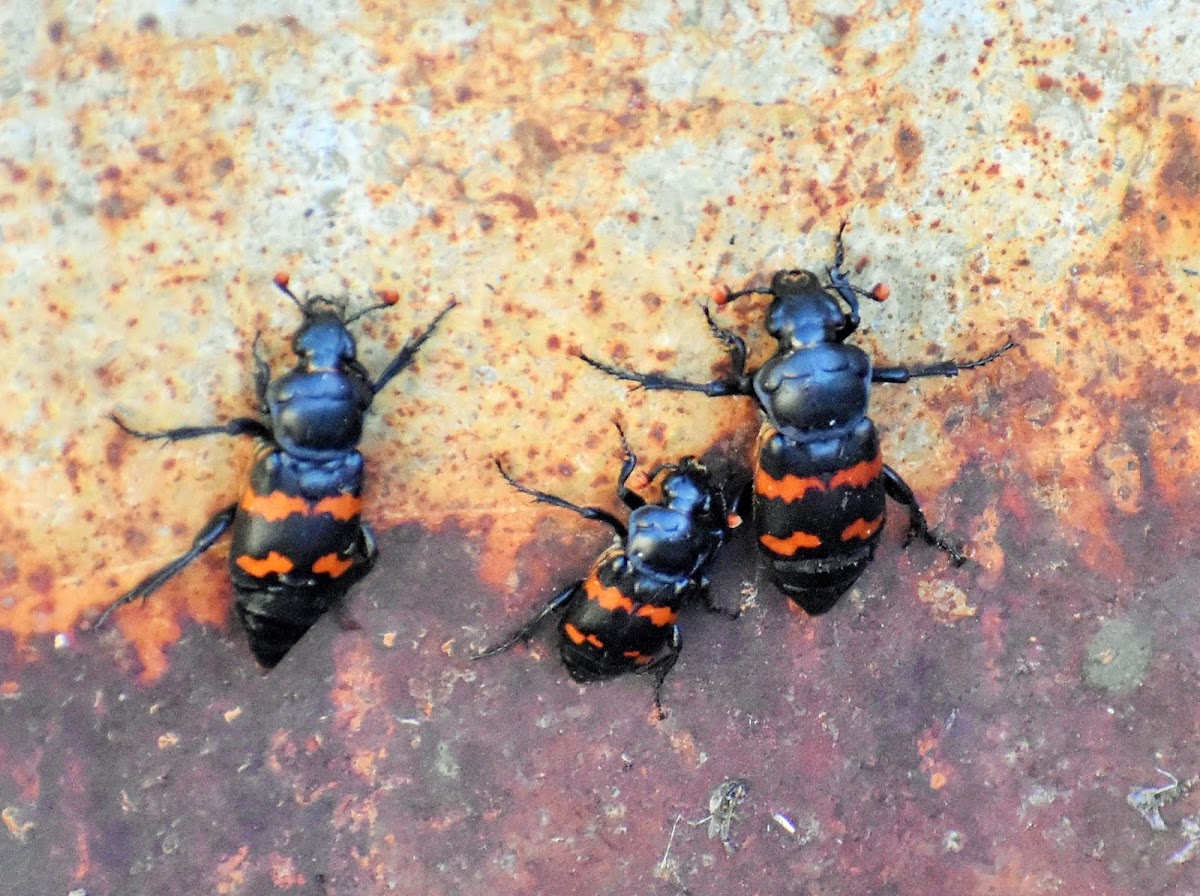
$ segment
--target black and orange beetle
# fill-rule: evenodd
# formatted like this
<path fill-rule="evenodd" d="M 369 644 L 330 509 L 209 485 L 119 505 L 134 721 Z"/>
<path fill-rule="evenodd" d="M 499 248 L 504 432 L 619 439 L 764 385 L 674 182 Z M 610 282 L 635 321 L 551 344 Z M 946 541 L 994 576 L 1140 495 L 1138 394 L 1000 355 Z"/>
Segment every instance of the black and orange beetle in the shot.
<path fill-rule="evenodd" d="M 274 284 L 298 306 L 304 319 L 293 339 L 296 367 L 272 381 L 268 364 L 258 353 L 258 337 L 254 342 L 255 382 L 260 410 L 270 421 L 242 416 L 224 424 L 151 431 L 135 430 L 115 415 L 111 418 L 125 432 L 140 439 L 170 442 L 217 434 L 254 437 L 262 443 L 241 500 L 218 511 L 197 535 L 190 550 L 153 573 L 111 604 L 95 622 L 99 626 L 118 608 L 138 598 L 147 598 L 204 552 L 232 527 L 232 542 L 229 563 L 237 614 L 256 659 L 265 667 L 273 668 L 323 614 L 339 603 L 351 586 L 369 572 L 378 556 L 373 535 L 361 519 L 364 461 L 357 449 L 366 410 L 385 385 L 406 368 L 456 302 L 451 300 L 425 329 L 409 340 L 374 382 L 357 358 L 355 341 L 347 327 L 367 313 L 396 304 L 396 293 L 383 293 L 384 301 L 347 317 L 344 303 L 317 295 L 302 301 L 289 289 L 287 275 L 278 274 Z"/>
<path fill-rule="evenodd" d="M 682 642 L 676 619 L 683 604 L 698 598 L 706 609 L 732 617 L 738 614 L 715 606 L 709 594 L 708 569 L 731 528 L 738 523 L 711 472 L 693 456 L 656 467 L 647 478 L 648 483 L 665 471 L 659 503 L 649 503 L 626 485 L 638 461 L 621 432 L 625 458 L 617 483 L 617 495 L 630 510 L 627 525 L 602 508 L 578 506 L 554 495 L 533 489 L 514 480 L 497 460 L 497 468 L 510 485 L 534 499 L 609 525 L 616 534 L 615 542 L 594 561 L 586 578 L 567 585 L 510 637 L 476 655 L 475 659 L 493 656 L 529 639 L 544 619 L 559 612 L 560 656 L 571 677 L 580 682 L 607 680 L 629 672 L 654 675 L 654 705 L 662 718 L 661 691 L 664 680 L 678 659 Z"/>
<path fill-rule="evenodd" d="M 966 560 L 960 546 L 930 527 L 910 487 L 882 459 L 878 432 L 867 415 L 870 383 L 902 383 L 918 377 L 948 376 L 987 364 L 1014 346 L 1011 341 L 984 358 L 967 362 L 945 361 L 918 367 L 875 367 L 862 349 L 844 342 L 860 325 L 857 294 L 883 301 L 887 294 L 886 286 L 868 292 L 851 285 L 843 270 L 842 224 L 836 239 L 836 254 L 827 287 L 811 271 L 786 270 L 775 273 L 769 288 L 750 288 L 720 298 L 719 305 L 749 294 L 771 295 L 765 328 L 778 342 L 777 352 L 757 370 L 746 371 L 747 353 L 743 339 L 714 323 L 707 308 L 703 309 L 711 330 L 729 352 L 732 370 L 727 377 L 704 383 L 629 371 L 581 355 L 584 361 L 603 372 L 649 389 L 696 391 L 712 396 L 749 396 L 755 398 L 765 417 L 759 436 L 752 489 L 756 536 L 778 587 L 809 614 L 826 613 L 870 563 L 883 528 L 887 496 L 908 508 L 910 539 L 915 536 L 946 552 L 957 566 Z M 838 297 L 850 308 L 847 314 L 838 303 Z"/>

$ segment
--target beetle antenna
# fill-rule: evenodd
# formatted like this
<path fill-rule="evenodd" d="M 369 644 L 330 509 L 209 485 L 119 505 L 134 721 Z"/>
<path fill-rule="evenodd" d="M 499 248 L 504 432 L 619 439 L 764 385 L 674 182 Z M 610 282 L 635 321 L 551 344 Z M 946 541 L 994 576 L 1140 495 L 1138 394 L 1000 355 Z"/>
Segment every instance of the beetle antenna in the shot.
<path fill-rule="evenodd" d="M 667 472 L 677 472 L 680 468 L 680 464 L 666 462 L 658 465 L 651 470 L 647 477 L 647 482 L 652 482 L 660 473 Z"/>
<path fill-rule="evenodd" d="M 769 288 L 757 287 L 742 290 L 730 293 L 720 299 L 716 304 L 723 305 L 728 304 L 736 299 L 746 295 L 757 294 L 774 295 Z"/>
<path fill-rule="evenodd" d="M 379 310 L 391 307 L 395 304 L 394 302 L 384 301 L 365 308 L 350 316 L 344 319 L 344 323 L 348 325 L 369 314 Z"/>
<path fill-rule="evenodd" d="M 307 310 L 306 306 L 295 294 L 289 287 L 290 276 L 285 272 L 280 272 L 275 274 L 273 281 L 277 288 L 292 300 L 295 305 L 299 308 L 301 312 L 307 315 Z"/>
<path fill-rule="evenodd" d="M 394 306 L 399 302 L 399 294 L 396 290 L 379 290 L 379 295 L 382 301 L 374 305 L 368 307 L 345 319 L 344 322 L 347 325 L 372 312 Z"/>
<path fill-rule="evenodd" d="M 344 324 L 348 325 L 372 312 L 385 308 L 390 307 L 389 303 L 384 302 L 370 306 L 344 319 Z"/>

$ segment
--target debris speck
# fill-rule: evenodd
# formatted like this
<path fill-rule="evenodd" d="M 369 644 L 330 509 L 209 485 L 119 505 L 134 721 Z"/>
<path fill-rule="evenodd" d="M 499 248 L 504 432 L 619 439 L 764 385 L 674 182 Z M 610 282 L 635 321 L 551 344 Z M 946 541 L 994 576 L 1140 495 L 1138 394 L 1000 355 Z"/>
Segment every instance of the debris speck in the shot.
<path fill-rule="evenodd" d="M 711 794 L 708 807 L 709 814 L 692 825 L 702 824 L 707 821 L 709 825 L 708 834 L 710 840 L 719 836 L 728 854 L 732 854 L 737 850 L 730 840 L 730 829 L 736 814 L 736 810 L 748 793 L 748 783 L 740 779 L 730 779 L 721 783 Z"/>
<path fill-rule="evenodd" d="M 1200 777 L 1195 776 L 1181 782 L 1173 775 L 1162 769 L 1156 769 L 1160 773 L 1171 780 L 1168 784 L 1155 787 L 1147 786 L 1133 788 L 1127 796 L 1127 803 L 1139 813 L 1155 831 L 1167 831 L 1167 826 L 1161 815 L 1161 809 L 1165 806 L 1188 793 L 1200 781 Z"/>
<path fill-rule="evenodd" d="M 1168 859 L 1170 864 L 1181 864 L 1191 859 L 1200 847 L 1200 822 L 1195 817 L 1189 816 L 1181 820 L 1181 833 L 1187 843 Z"/>

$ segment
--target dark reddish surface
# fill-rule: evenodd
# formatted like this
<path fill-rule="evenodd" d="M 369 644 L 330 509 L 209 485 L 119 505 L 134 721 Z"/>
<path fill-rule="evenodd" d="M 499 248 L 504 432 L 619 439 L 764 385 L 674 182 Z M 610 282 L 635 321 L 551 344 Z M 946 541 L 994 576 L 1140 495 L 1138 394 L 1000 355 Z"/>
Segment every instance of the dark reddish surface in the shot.
<path fill-rule="evenodd" d="M 1170 804 L 1159 834 L 1125 804 L 1129 789 L 1200 772 L 1196 711 L 1200 377 L 1197 254 L 1200 137 L 1186 64 L 1192 23 L 1182 6 L 1152 22 L 998 3 L 958 15 L 906 1 L 835 18 L 795 3 L 779 31 L 780 7 L 630 23 L 625 6 L 513 3 L 428 25 L 423 4 L 355 4 L 324 20 L 304 16 L 211 24 L 89 15 L 8 30 L 14 73 L 1 219 L 8 290 L 0 331 L 12 388 L 0 435 L 0 780 L 0 893 L 419 894 L 1175 894 L 1193 896 L 1200 859 L 1174 866 L 1182 818 L 1200 813 L 1200 793 Z M 647 680 L 575 686 L 545 641 L 480 664 L 468 660 L 587 566 L 605 537 L 574 517 L 533 509 L 487 473 L 500 453 L 524 479 L 587 502 L 611 495 L 617 412 L 647 464 L 721 444 L 737 454 L 757 429 L 749 404 L 627 392 L 574 361 L 577 350 L 701 377 L 721 358 L 695 306 L 702 295 L 763 282 L 777 265 L 820 266 L 847 217 L 849 264 L 865 285 L 887 282 L 893 297 L 865 312 L 861 343 L 887 363 L 982 355 L 1012 335 L 1021 349 L 959 381 L 878 390 L 874 406 L 888 457 L 910 480 L 934 521 L 969 539 L 977 565 L 954 570 L 925 546 L 902 552 L 895 523 L 859 588 L 828 616 L 808 621 L 765 585 L 737 623 L 695 612 L 684 617 L 685 652 L 665 691 L 669 719 L 654 720 Z M 259 674 L 230 616 L 219 551 L 100 634 L 83 631 L 100 607 L 178 549 L 207 515 L 237 494 L 251 447 L 201 442 L 160 450 L 119 436 L 101 415 L 137 411 L 148 427 L 226 418 L 252 409 L 250 346 L 256 330 L 279 365 L 296 320 L 268 285 L 282 267 L 304 288 L 355 292 L 395 286 L 407 300 L 392 316 L 363 323 L 362 356 L 374 370 L 452 293 L 463 305 L 379 405 L 363 445 L 371 470 L 368 518 L 379 526 L 385 559 L 350 599 L 356 632 L 325 619 L 269 677 Z M 1089 644 L 1113 619 L 1150 636 L 1148 671 L 1136 689 L 1118 695 L 1085 683 Z M 331 126 L 368 134 L 343 202 L 330 199 L 325 159 L 305 146 Z M 727 853 L 701 823 L 713 788 L 734 775 L 750 784 Z M 757 568 L 744 539 L 721 560 L 715 597 L 730 606 Z M 745 300 L 717 315 L 765 352 L 760 306 Z M 921 600 L 944 586 L 976 611 L 957 619 Z M 785 834 L 777 811 L 812 838 Z"/>
<path fill-rule="evenodd" d="M 971 587 L 979 569 L 952 570 L 925 546 L 902 551 L 895 521 L 859 591 L 821 619 L 805 619 L 765 584 L 737 622 L 695 611 L 684 616 L 686 649 L 664 692 L 669 718 L 653 721 L 648 680 L 633 678 L 582 687 L 569 681 L 547 641 L 477 664 L 467 658 L 547 595 L 529 594 L 506 616 L 503 598 L 473 581 L 475 538 L 449 527 L 435 536 L 410 526 L 382 537 L 383 561 L 351 599 L 352 631 L 327 616 L 269 676 L 256 671 L 240 633 L 188 625 L 161 680 L 143 688 L 129 674 L 130 648 L 115 632 L 81 636 L 73 648 L 47 652 L 32 675 L 4 644 L 4 678 L 20 680 L 19 692 L 0 702 L 0 799 L 28 829 L 0 837 L 6 892 L 171 893 L 628 893 L 1088 893 L 1174 892 L 1191 868 L 1165 862 L 1183 841 L 1151 830 L 1124 802 L 1130 787 L 1156 782 L 1155 763 L 1184 775 L 1196 767 L 1195 745 L 1179 733 L 1195 716 L 1179 695 L 1195 693 L 1200 625 L 1193 586 L 1200 560 L 1164 543 L 1189 533 L 1129 525 L 1125 553 L 1135 562 L 1153 549 L 1160 561 L 1137 571 L 1143 586 L 1117 594 L 1101 579 L 1066 563 L 1070 550 L 1006 512 L 997 535 L 1008 557 L 1003 578 L 987 590 Z M 1136 703 L 1086 688 L 1080 677 L 1092 616 L 1122 615 L 1154 630 L 1155 656 Z M 567 519 L 549 521 L 518 567 L 549 565 L 553 579 L 579 574 L 605 537 Z M 712 789 L 728 777 L 745 778 L 751 791 L 732 827 L 733 856 L 700 825 Z M 939 623 L 915 595 L 918 579 L 947 578 L 974 594 L 980 615 L 951 624 Z M 735 605 L 757 562 L 744 535 L 724 554 L 714 590 L 719 601 Z M 958 514 L 971 514 L 1021 487 L 975 470 L 957 484 Z M 1172 824 L 1197 805 L 1189 797 L 1163 811 Z M 781 811 L 801 829 L 792 838 L 770 817 Z M 797 840 L 812 818 L 819 827 L 809 843 Z M 1154 569 L 1174 567 L 1177 573 L 1159 582 Z"/>

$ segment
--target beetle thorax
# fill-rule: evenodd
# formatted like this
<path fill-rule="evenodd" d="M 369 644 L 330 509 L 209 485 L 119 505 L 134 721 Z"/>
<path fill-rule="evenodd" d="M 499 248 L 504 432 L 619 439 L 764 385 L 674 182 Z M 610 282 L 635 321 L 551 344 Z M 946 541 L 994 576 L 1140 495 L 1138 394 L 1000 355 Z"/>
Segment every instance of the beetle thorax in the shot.
<path fill-rule="evenodd" d="M 311 370 L 335 370 L 356 356 L 356 345 L 353 337 L 346 328 L 339 315 L 331 311 L 323 311 L 310 314 L 294 338 L 293 345 L 295 353 L 301 360 L 301 366 Z"/>

